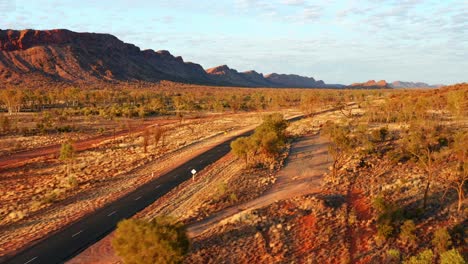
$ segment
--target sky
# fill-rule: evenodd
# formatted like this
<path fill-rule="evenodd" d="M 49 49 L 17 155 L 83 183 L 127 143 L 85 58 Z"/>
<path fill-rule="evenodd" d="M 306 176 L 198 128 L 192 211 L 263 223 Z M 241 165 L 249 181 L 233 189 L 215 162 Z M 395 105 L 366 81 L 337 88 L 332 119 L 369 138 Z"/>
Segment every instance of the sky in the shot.
<path fill-rule="evenodd" d="M 255 70 L 265 74 L 273 72 L 303 75 L 323 80 L 327 83 L 339 83 L 346 84 L 366 81 L 371 79 L 393 81 L 421 81 L 433 84 L 449 84 L 468 81 L 468 0 L 425 1 L 421 0 L 363 0 L 357 1 L 319 0 L 315 1 L 303 0 L 155 0 L 151 1 L 135 0 L 0 0 L 0 29 L 46 29 L 65 28 L 73 31 L 107 33 L 114 35 L 125 42 L 132 43 L 143 49 L 168 50 L 175 56 L 182 56 L 184 60 L 198 63 L 207 68 L 225 64 L 239 71 Z"/>

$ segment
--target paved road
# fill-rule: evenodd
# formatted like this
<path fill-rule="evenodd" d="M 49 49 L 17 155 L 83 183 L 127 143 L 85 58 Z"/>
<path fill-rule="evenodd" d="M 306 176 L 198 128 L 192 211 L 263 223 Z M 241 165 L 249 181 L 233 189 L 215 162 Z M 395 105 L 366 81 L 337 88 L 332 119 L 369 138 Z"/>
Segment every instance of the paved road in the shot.
<path fill-rule="evenodd" d="M 117 223 L 123 219 L 129 218 L 146 207 L 181 183 L 191 178 L 190 170 L 195 169 L 199 171 L 210 164 L 227 154 L 230 150 L 230 142 L 236 138 L 233 138 L 210 149 L 169 172 L 138 188 L 131 193 L 116 201 L 115 201 L 85 217 L 47 237 L 34 245 L 27 248 L 13 256 L 5 257 L 0 257 L 0 263 L 23 264 L 44 264 L 63 263 L 102 238 L 115 229 Z M 293 121 L 303 118 L 301 115 L 288 120 Z M 318 114 L 336 110 L 330 109 L 315 113 Z M 249 135 L 253 131 L 249 131 L 237 137 Z"/>
<path fill-rule="evenodd" d="M 228 153 L 230 150 L 230 140 L 220 144 L 192 159 L 171 171 L 140 187 L 131 193 L 116 201 L 98 210 L 52 235 L 40 242 L 28 248 L 9 259 L 1 258 L 0 263 L 40 264 L 41 263 L 47 264 L 58 263 L 62 263 L 74 256 L 115 229 L 117 223 L 122 219 L 129 218 L 146 207 L 181 183 L 191 178 L 190 170 L 195 169 L 199 171 Z M 245 137 L 250 131 L 241 135 Z"/>

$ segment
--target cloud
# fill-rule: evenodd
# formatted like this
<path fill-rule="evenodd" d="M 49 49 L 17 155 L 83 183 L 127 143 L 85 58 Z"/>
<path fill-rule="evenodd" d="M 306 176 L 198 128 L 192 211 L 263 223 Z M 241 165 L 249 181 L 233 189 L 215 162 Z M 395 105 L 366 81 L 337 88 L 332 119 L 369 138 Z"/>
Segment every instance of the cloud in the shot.
<path fill-rule="evenodd" d="M 265 11 L 270 12 L 275 10 L 275 6 L 271 1 L 259 0 L 236 0 L 236 6 L 240 9 L 241 9 L 245 11 L 250 11 L 254 10 L 259 11 Z"/>
<path fill-rule="evenodd" d="M 16 10 L 16 4 L 14 0 L 0 0 L 0 12 L 10 12 Z"/>
<path fill-rule="evenodd" d="M 286 5 L 295 6 L 301 6 L 305 5 L 305 1 L 303 0 L 282 0 L 281 2 Z"/>
<path fill-rule="evenodd" d="M 302 19 L 307 21 L 314 20 L 315 20 L 321 17 L 323 8 L 322 6 L 309 6 L 305 7 L 302 13 Z"/>

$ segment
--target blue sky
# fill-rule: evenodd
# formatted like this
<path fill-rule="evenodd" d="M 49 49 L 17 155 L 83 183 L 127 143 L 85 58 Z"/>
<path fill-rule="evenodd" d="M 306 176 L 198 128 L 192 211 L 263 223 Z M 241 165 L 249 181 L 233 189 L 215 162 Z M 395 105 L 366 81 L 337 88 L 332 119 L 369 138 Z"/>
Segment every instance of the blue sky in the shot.
<path fill-rule="evenodd" d="M 351 1 L 265 0 L 163 0 L 150 1 L 134 0 L 48 0 L 0 0 L 0 29 L 44 29 L 65 28 L 80 32 L 110 33 L 125 41 L 136 45 L 143 49 L 168 50 L 173 54 L 182 56 L 185 60 L 199 63 L 205 68 L 225 64 L 240 71 L 255 70 L 262 73 L 293 73 L 321 79 L 328 83 L 348 83 L 365 81 L 371 79 L 392 81 L 397 80 L 447 84 L 468 81 L 468 0 L 457 0 L 433 1 L 411 0 L 392 1 L 386 0 Z"/>

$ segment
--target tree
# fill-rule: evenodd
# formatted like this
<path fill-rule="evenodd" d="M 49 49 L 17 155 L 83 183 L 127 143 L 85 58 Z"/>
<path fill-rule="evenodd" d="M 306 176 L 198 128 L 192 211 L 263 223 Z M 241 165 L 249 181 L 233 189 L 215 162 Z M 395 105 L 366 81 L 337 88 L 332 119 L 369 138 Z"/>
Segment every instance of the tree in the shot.
<path fill-rule="evenodd" d="M 462 90 L 450 91 L 447 95 L 447 103 L 449 111 L 457 118 L 461 118 L 465 115 L 466 117 L 466 113 L 468 109 L 467 98 L 468 94 L 465 89 L 460 89 Z"/>
<path fill-rule="evenodd" d="M 158 144 L 161 139 L 162 138 L 165 131 L 165 129 L 159 126 L 156 126 L 153 132 L 154 145 L 156 148 Z"/>
<path fill-rule="evenodd" d="M 316 110 L 318 107 L 319 98 L 314 94 L 307 94 L 303 93 L 301 97 L 301 103 L 300 107 L 301 109 L 307 117 L 313 116 L 313 114 Z"/>
<path fill-rule="evenodd" d="M 468 133 L 465 131 L 460 131 L 454 135 L 454 139 L 452 144 L 450 148 L 453 158 L 453 162 L 449 162 L 449 170 L 445 172 L 444 176 L 437 179 L 448 188 L 453 189 L 457 192 L 458 196 L 458 202 L 457 211 L 460 212 L 462 207 L 463 202 L 465 199 L 465 186 L 468 179 Z"/>
<path fill-rule="evenodd" d="M 60 160 L 65 162 L 67 169 L 67 176 L 70 176 L 71 172 L 72 164 L 75 157 L 75 150 L 74 148 L 71 140 L 69 140 L 61 144 L 60 154 L 59 158 Z"/>
<path fill-rule="evenodd" d="M 284 147 L 286 138 L 285 130 L 287 126 L 287 123 L 281 114 L 266 115 L 261 125 L 256 128 L 254 134 L 248 137 L 239 138 L 231 142 L 231 148 L 234 154 L 238 157 L 244 159 L 247 165 L 251 161 L 250 157 L 255 157 L 255 161 L 259 161 L 264 164 L 271 163 Z"/>
<path fill-rule="evenodd" d="M 248 164 L 249 152 L 251 151 L 250 149 L 249 142 L 249 138 L 245 137 L 241 137 L 231 142 L 230 146 L 235 156 L 236 156 L 245 160 L 245 163 Z"/>
<path fill-rule="evenodd" d="M 336 103 L 335 108 L 339 110 L 342 115 L 347 118 L 349 118 L 353 117 L 353 113 L 352 112 L 353 109 L 351 105 L 347 103 L 342 100 L 340 100 Z"/>
<path fill-rule="evenodd" d="M 409 128 L 405 136 L 403 145 L 408 153 L 416 160 L 416 164 L 426 172 L 426 180 L 424 189 L 423 204 L 423 208 L 426 208 L 427 204 L 427 200 L 431 184 L 434 178 L 434 174 L 444 159 L 440 154 L 443 147 L 447 146 L 448 142 L 446 137 L 444 135 L 444 131 L 442 126 L 431 123 L 424 125 L 420 123 L 412 123 Z"/>
<path fill-rule="evenodd" d="M 122 258 L 126 264 L 161 263 L 181 263 L 189 248 L 189 241 L 185 232 L 183 225 L 179 223 L 174 223 L 171 219 L 165 218 L 157 218 L 149 222 L 143 220 L 131 219 L 123 220 L 118 224 L 114 239 L 112 241 L 112 245 L 117 254 Z"/>
<path fill-rule="evenodd" d="M 19 89 L 6 89 L 0 91 L 0 100 L 6 105 L 9 115 L 12 115 L 13 113 L 17 113 L 20 111 L 24 98 L 23 92 Z"/>
<path fill-rule="evenodd" d="M 336 178 L 338 169 L 344 161 L 347 155 L 354 147 L 354 143 L 350 135 L 351 130 L 349 125 L 341 126 L 332 122 L 327 122 L 323 128 L 323 132 L 327 135 L 330 141 L 328 146 L 328 150 L 333 159 L 332 168 L 332 174 L 333 178 Z"/>
<path fill-rule="evenodd" d="M 144 153 L 147 153 L 147 148 L 149 144 L 149 136 L 150 138 L 149 130 L 150 129 L 146 128 L 143 133 L 143 143 Z"/>

